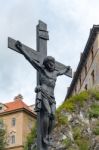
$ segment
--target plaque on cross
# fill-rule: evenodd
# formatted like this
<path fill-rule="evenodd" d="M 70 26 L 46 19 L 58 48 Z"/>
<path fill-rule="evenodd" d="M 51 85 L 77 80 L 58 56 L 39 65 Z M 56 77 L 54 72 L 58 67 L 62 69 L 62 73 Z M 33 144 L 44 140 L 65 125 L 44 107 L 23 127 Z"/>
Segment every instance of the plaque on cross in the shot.
<path fill-rule="evenodd" d="M 52 126 L 53 126 L 55 107 L 54 90 L 56 79 L 57 76 L 63 74 L 67 76 L 72 77 L 72 70 L 70 67 L 66 66 L 59 62 L 54 59 L 53 57 L 47 56 L 47 40 L 49 40 L 49 34 L 48 36 L 47 26 L 44 22 L 40 21 L 39 22 L 36 28 L 37 34 L 37 49 L 36 51 L 17 41 L 9 37 L 8 38 L 8 48 L 9 48 L 25 56 L 25 57 L 37 71 L 37 85 L 38 85 L 36 89 L 37 96 L 36 100 L 36 104 L 41 103 L 39 104 L 44 105 L 39 107 L 41 107 L 37 112 L 37 150 L 47 150 L 50 142 L 49 141 L 49 135 L 47 130 L 45 131 L 42 131 L 42 127 L 43 129 L 44 130 L 44 120 L 45 122 L 45 130 L 47 125 L 48 127 L 48 123 L 47 121 L 49 116 L 49 120 L 52 124 Z M 53 109 L 54 107 L 54 112 L 51 112 L 49 111 Z M 49 127 L 49 130 L 52 130 L 51 127 Z M 51 108 L 51 109 L 49 108 L 50 106 Z M 43 119 L 44 117 L 45 119 L 45 120 Z M 44 107 L 46 108 L 41 108 Z M 49 104 L 46 104 L 47 103 Z"/>

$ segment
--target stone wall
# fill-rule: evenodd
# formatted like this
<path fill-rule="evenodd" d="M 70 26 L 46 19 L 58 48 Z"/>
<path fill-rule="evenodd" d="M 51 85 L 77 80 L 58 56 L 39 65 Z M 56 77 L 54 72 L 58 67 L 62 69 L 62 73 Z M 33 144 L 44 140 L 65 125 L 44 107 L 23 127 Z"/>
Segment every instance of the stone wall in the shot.
<path fill-rule="evenodd" d="M 99 34 L 97 34 L 96 38 L 92 46 L 91 47 L 90 52 L 89 54 L 86 62 L 82 69 L 81 74 L 80 74 L 73 90 L 72 95 L 74 95 L 86 89 L 86 88 L 89 89 L 98 85 L 99 83 Z M 92 72 L 94 72 L 94 77 L 92 75 Z M 94 78 L 94 82 L 93 83 L 93 78 Z"/>
<path fill-rule="evenodd" d="M 49 150 L 99 150 L 99 91 L 93 90 L 94 91 L 83 92 L 71 98 L 62 104 L 58 109 L 56 115 L 57 113 L 57 117 L 56 126 L 52 134 L 52 139 L 53 147 L 50 147 Z"/>

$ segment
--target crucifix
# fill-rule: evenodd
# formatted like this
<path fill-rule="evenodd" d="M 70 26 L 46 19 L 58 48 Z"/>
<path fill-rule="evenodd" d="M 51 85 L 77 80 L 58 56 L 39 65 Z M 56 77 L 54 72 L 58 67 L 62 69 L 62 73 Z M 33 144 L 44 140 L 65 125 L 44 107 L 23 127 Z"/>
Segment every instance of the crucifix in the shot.
<path fill-rule="evenodd" d="M 25 56 L 25 57 L 37 71 L 37 86 L 35 90 L 36 94 L 36 107 L 35 109 L 37 113 L 37 150 L 48 150 L 48 147 L 51 146 L 50 138 L 50 134 L 54 126 L 55 122 L 55 116 L 56 104 L 54 96 L 54 90 L 57 77 L 58 76 L 63 74 L 69 77 L 72 77 L 72 68 L 71 70 L 70 66 L 66 66 L 61 63 L 57 61 L 52 57 L 51 56 L 47 56 L 47 40 L 49 40 L 49 34 L 48 36 L 47 26 L 44 22 L 40 21 L 36 27 L 37 34 L 36 32 L 37 40 L 37 49 L 36 51 L 28 47 L 20 42 L 8 37 L 8 48 L 9 48 Z"/>

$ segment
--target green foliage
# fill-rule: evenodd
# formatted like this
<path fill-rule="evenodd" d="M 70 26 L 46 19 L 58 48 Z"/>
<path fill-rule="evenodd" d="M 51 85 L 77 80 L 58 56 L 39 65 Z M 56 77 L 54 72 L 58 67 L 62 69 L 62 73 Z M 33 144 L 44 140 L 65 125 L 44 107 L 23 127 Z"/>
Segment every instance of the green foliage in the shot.
<path fill-rule="evenodd" d="M 73 101 L 71 97 L 70 99 L 68 99 L 65 101 L 64 101 L 62 105 L 58 107 L 58 109 L 56 111 L 57 114 L 61 113 L 62 109 L 63 110 L 71 112 L 74 110 L 75 106 Z"/>
<path fill-rule="evenodd" d="M 64 125 L 68 124 L 68 118 L 62 114 L 61 113 L 57 115 L 58 126 L 59 125 Z"/>
<path fill-rule="evenodd" d="M 3 121 L 0 117 L 0 124 L 3 124 Z"/>
<path fill-rule="evenodd" d="M 56 111 L 56 115 L 60 114 L 61 112 L 64 108 L 64 103 L 62 104 L 58 107 Z"/>
<path fill-rule="evenodd" d="M 76 144 L 78 145 L 79 149 L 80 150 L 89 150 L 89 141 L 88 140 L 83 138 L 80 138 L 76 140 Z"/>
<path fill-rule="evenodd" d="M 70 145 L 71 146 L 72 143 L 70 139 L 64 139 L 62 142 L 63 146 L 64 144 L 67 149 Z"/>
<path fill-rule="evenodd" d="M 64 110 L 71 112 L 73 112 L 75 109 L 75 105 L 72 99 L 73 98 L 69 99 L 65 102 L 64 102 L 63 106 Z"/>
<path fill-rule="evenodd" d="M 6 136 L 6 131 L 4 129 L 0 129 L 0 150 L 4 150 L 6 145 L 6 139 L 5 134 Z"/>
<path fill-rule="evenodd" d="M 68 150 L 75 150 L 75 148 L 71 147 L 69 147 Z"/>
<path fill-rule="evenodd" d="M 90 89 L 92 90 L 84 91 L 76 95 L 71 97 L 63 102 L 61 106 L 60 105 L 56 111 L 57 114 L 58 112 L 58 114 L 63 110 L 65 110 L 71 112 L 75 111 L 76 107 L 76 105 L 79 105 L 79 107 L 82 107 L 85 101 L 86 101 L 92 98 L 93 97 L 97 100 L 99 100 L 99 91 L 95 89 Z"/>
<path fill-rule="evenodd" d="M 77 127 L 73 128 L 73 136 L 75 140 L 81 137 L 81 135 L 82 129 L 80 127 Z"/>
<path fill-rule="evenodd" d="M 7 144 L 6 131 L 6 129 L 4 127 L 3 120 L 0 119 L 0 150 L 5 150 L 5 148 Z"/>
<path fill-rule="evenodd" d="M 97 128 L 93 129 L 93 133 L 96 135 L 99 135 L 99 127 L 95 127 Z"/>
<path fill-rule="evenodd" d="M 73 136 L 76 144 L 78 145 L 79 149 L 80 150 L 88 150 L 89 148 L 89 144 L 90 146 L 89 141 L 89 140 L 85 138 L 87 137 L 83 137 L 82 132 L 83 128 L 79 126 L 80 127 L 77 127 L 73 128 Z"/>
<path fill-rule="evenodd" d="M 93 97 L 97 100 L 99 100 L 99 90 L 95 89 L 91 89 L 88 91 L 91 96 L 92 97 Z"/>
<path fill-rule="evenodd" d="M 99 91 L 96 89 L 90 89 L 92 90 L 84 91 L 76 95 L 71 97 L 63 102 L 61 106 L 57 109 L 56 113 L 56 117 L 57 115 L 59 125 L 67 125 L 69 124 L 68 119 L 65 115 L 62 115 L 66 113 L 64 112 L 70 112 L 72 115 L 72 111 L 74 113 L 76 113 L 77 108 L 79 108 L 78 110 L 84 106 L 88 104 L 88 109 L 87 111 L 90 118 L 99 118 L 99 103 L 96 101 L 99 100 Z M 72 127 L 72 132 L 74 140 L 74 143 L 76 143 L 79 149 L 80 150 L 89 150 L 90 142 L 89 137 L 83 133 L 84 127 L 81 125 L 76 124 L 78 125 L 74 127 Z M 94 128 L 95 129 L 92 129 L 93 134 L 95 135 L 99 135 L 99 121 L 98 121 Z M 68 149 L 72 149 L 72 142 L 71 144 L 70 140 L 66 139 L 63 142 L 64 146 L 65 144 L 67 149 L 68 146 Z M 86 103 L 87 102 L 89 103 Z"/>
<path fill-rule="evenodd" d="M 24 150 L 28 150 L 28 145 L 29 147 L 32 143 L 33 145 L 37 136 L 36 129 L 36 124 L 35 127 L 32 128 L 30 133 L 28 134 L 26 144 L 25 142 Z M 34 148 L 34 150 L 35 150 L 35 149 Z"/>
<path fill-rule="evenodd" d="M 98 118 L 99 116 L 99 104 L 93 104 L 90 109 L 89 112 L 89 117 L 92 118 L 93 117 L 94 118 Z"/>
<path fill-rule="evenodd" d="M 98 134 L 99 136 L 99 119 L 97 119 L 94 124 L 93 128 L 92 129 L 92 133 L 97 136 Z"/>
<path fill-rule="evenodd" d="M 83 102 L 89 99 L 89 95 L 87 91 L 84 91 L 74 96 L 74 101 L 78 103 L 79 101 L 82 105 Z"/>
<path fill-rule="evenodd" d="M 59 113 L 63 110 L 71 112 L 74 112 L 77 104 L 80 106 L 78 107 L 82 107 L 84 102 L 85 101 L 89 99 L 89 93 L 86 91 L 84 91 L 76 95 L 71 97 L 64 102 L 63 103 L 61 106 L 60 105 L 56 112 Z"/>

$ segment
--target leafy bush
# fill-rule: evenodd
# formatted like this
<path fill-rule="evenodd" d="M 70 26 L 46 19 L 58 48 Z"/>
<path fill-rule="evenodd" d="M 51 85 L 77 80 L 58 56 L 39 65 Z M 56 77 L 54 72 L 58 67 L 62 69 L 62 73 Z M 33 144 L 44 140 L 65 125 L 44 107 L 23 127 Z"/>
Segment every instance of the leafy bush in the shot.
<path fill-rule="evenodd" d="M 88 91 L 91 96 L 92 97 L 93 97 L 97 100 L 99 100 L 99 90 L 95 89 L 91 89 Z"/>
<path fill-rule="evenodd" d="M 67 111 L 72 112 L 75 110 L 75 105 L 73 101 L 71 100 L 73 99 L 68 99 L 68 101 L 66 101 L 63 105 L 63 109 Z"/>
<path fill-rule="evenodd" d="M 58 114 L 57 117 L 58 125 L 66 125 L 68 122 L 68 118 L 62 114 Z"/>
<path fill-rule="evenodd" d="M 72 141 L 69 139 L 64 139 L 62 142 L 63 146 L 64 144 L 67 149 L 70 145 L 71 147 Z"/>
<path fill-rule="evenodd" d="M 0 119 L 0 150 L 5 150 L 5 148 L 7 144 L 7 138 L 5 126 L 3 123 L 3 121 L 4 120 Z"/>
<path fill-rule="evenodd" d="M 32 128 L 30 133 L 28 134 L 26 144 L 25 142 L 24 150 L 28 150 L 28 147 L 35 143 L 35 140 L 37 136 L 36 129 L 36 124 L 35 127 Z M 34 148 L 34 150 L 35 150 L 35 149 Z"/>
<path fill-rule="evenodd" d="M 80 102 L 82 102 L 88 100 L 89 96 L 88 92 L 86 91 L 84 91 L 80 93 L 75 96 L 75 101 Z"/>
<path fill-rule="evenodd" d="M 99 116 L 99 105 L 95 104 L 93 104 L 90 109 L 89 112 L 89 117 L 92 118 L 93 117 L 94 118 L 98 118 Z"/>
<path fill-rule="evenodd" d="M 96 127 L 93 131 L 93 132 L 95 135 L 99 135 L 99 127 Z"/>
<path fill-rule="evenodd" d="M 91 130 L 94 135 L 95 136 L 99 135 L 99 104 L 98 99 L 99 101 L 99 91 L 96 89 L 90 89 L 92 90 L 84 91 L 76 95 L 69 98 L 63 102 L 61 106 L 57 109 L 56 114 L 57 115 L 59 124 L 68 125 L 68 127 L 70 122 L 72 134 L 73 135 L 74 143 L 72 141 L 72 143 L 67 139 L 66 138 L 63 142 L 63 144 L 67 146 L 65 147 L 69 150 L 74 150 L 76 149 L 75 147 L 77 146 L 79 150 L 89 150 L 90 145 L 91 146 L 89 134 L 90 133 L 86 134 L 87 129 L 86 131 L 87 125 L 86 123 L 87 119 L 89 124 L 90 118 L 98 118 L 98 119 L 93 119 L 95 120 L 94 123 L 92 130 Z M 74 120 L 72 120 L 73 116 L 76 117 L 74 116 L 80 117 L 80 112 L 83 112 L 83 118 L 78 118 L 80 122 L 75 124 L 75 120 Z M 66 118 L 66 114 L 68 117 L 69 113 L 72 117 L 69 123 L 67 116 Z M 73 149 L 73 145 L 75 145 L 74 149 Z M 74 125 L 73 122 L 73 121 L 74 121 Z M 63 114 L 65 115 L 62 115 Z M 92 121 L 93 123 L 93 120 Z"/>
<path fill-rule="evenodd" d="M 60 106 L 59 107 L 56 112 L 57 113 L 59 113 L 63 110 L 71 112 L 74 112 L 76 107 L 75 107 L 78 103 L 80 107 L 81 106 L 82 106 L 84 102 L 85 101 L 89 99 L 89 95 L 87 91 L 84 91 L 76 95 L 71 97 L 63 102 L 64 103 Z"/>
<path fill-rule="evenodd" d="M 73 129 L 73 136 L 75 140 L 79 138 L 81 138 L 81 133 L 82 131 L 80 127 L 76 127 L 74 128 Z"/>
<path fill-rule="evenodd" d="M 79 139 L 77 139 L 76 142 L 77 146 L 78 144 L 79 150 L 89 150 L 89 145 L 90 145 L 88 140 L 87 140 L 83 138 Z"/>

